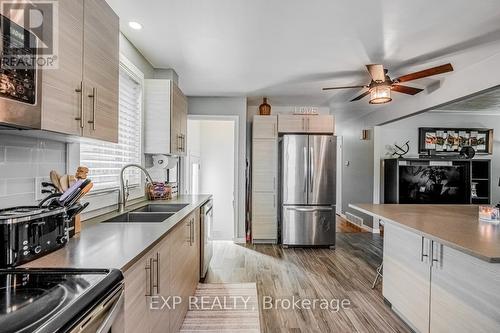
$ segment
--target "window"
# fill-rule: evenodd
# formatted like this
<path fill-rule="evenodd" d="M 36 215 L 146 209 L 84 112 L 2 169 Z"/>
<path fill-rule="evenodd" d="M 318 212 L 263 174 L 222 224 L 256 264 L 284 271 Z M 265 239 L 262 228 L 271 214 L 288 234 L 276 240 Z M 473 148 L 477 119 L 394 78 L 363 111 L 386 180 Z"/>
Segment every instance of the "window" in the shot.
<path fill-rule="evenodd" d="M 129 163 L 141 164 L 141 157 L 142 137 L 141 132 L 142 124 L 142 87 L 141 80 L 135 75 L 124 67 L 120 65 L 119 82 L 119 140 L 118 144 L 102 142 L 82 142 L 80 145 L 80 164 L 89 167 L 89 178 L 94 182 L 94 191 L 104 190 L 118 188 L 120 183 L 119 179 L 121 168 Z M 129 168 L 126 172 L 126 179 L 128 179 L 129 185 L 139 185 L 141 181 L 141 177 L 139 171 L 135 168 Z"/>

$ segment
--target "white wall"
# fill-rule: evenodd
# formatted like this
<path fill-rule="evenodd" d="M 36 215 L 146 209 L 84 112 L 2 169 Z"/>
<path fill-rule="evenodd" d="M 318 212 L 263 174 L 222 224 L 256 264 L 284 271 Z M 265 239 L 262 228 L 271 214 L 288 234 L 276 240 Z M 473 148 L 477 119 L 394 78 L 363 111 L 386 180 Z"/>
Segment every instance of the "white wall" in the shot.
<path fill-rule="evenodd" d="M 382 159 L 388 158 L 386 145 L 402 144 L 409 140 L 410 150 L 407 157 L 418 157 L 418 127 L 447 127 L 470 128 L 494 128 L 494 143 L 492 156 L 484 155 L 478 155 L 477 158 L 492 158 L 492 193 L 493 203 L 500 202 L 500 188 L 497 186 L 500 175 L 500 149 L 500 112 L 496 115 L 483 115 L 471 112 L 428 112 L 385 125 L 379 127 L 376 141 L 378 156 L 375 156 L 375 166 Z M 378 187 L 374 187 L 374 191 L 380 193 L 380 197 L 383 198 L 382 184 Z M 381 174 L 382 170 L 379 173 L 375 172 L 375 177 L 379 177 L 382 182 Z"/>
<path fill-rule="evenodd" d="M 188 97 L 188 115 L 234 116 L 238 117 L 238 136 L 239 140 L 238 151 L 238 171 L 236 175 L 239 189 L 237 200 L 237 205 L 238 209 L 237 220 L 238 220 L 236 234 L 239 239 L 244 239 L 246 231 L 245 228 L 245 203 L 246 193 L 245 189 L 246 179 L 246 132 L 247 106 L 246 97 Z"/>
<path fill-rule="evenodd" d="M 360 140 L 361 131 L 365 128 L 363 122 L 354 121 L 341 124 L 343 126 L 337 126 L 337 135 L 343 138 L 342 156 L 339 158 L 342 177 L 341 193 L 342 201 L 342 213 L 350 212 L 364 219 L 364 224 L 369 227 L 373 226 L 373 220 L 370 216 L 363 214 L 348 207 L 352 203 L 373 203 L 373 153 L 374 155 L 373 133 L 370 133 L 370 140 Z"/>
<path fill-rule="evenodd" d="M 234 196 L 234 175 L 235 169 L 234 158 L 234 150 L 235 146 L 234 137 L 234 131 L 235 125 L 233 121 L 213 120 L 192 121 L 199 123 L 200 149 L 201 153 L 200 188 L 200 193 L 209 193 L 213 195 L 214 207 L 214 213 L 213 238 L 217 240 L 234 240 L 234 221 L 235 217 L 233 204 Z"/>

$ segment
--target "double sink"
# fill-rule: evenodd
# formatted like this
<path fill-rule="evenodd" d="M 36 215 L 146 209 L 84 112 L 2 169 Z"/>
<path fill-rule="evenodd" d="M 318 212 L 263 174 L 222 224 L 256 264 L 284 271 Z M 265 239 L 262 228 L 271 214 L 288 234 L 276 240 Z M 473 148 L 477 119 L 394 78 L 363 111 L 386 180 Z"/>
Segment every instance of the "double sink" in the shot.
<path fill-rule="evenodd" d="M 159 223 L 163 222 L 188 205 L 189 204 L 149 204 L 145 206 L 134 210 L 130 212 L 127 212 L 102 222 L 105 223 Z"/>

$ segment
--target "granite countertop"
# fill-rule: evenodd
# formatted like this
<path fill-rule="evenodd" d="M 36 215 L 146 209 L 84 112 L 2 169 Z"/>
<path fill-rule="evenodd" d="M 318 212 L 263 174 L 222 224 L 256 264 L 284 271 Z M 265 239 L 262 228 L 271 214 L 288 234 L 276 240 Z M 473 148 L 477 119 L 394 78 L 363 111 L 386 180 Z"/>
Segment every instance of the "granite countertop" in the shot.
<path fill-rule="evenodd" d="M 211 198 L 211 195 L 181 195 L 171 200 L 165 201 L 145 201 L 127 206 L 127 211 L 139 208 L 149 204 L 189 204 L 166 221 L 159 223 L 100 223 L 120 214 L 116 212 L 109 213 L 89 220 L 82 223 L 82 229 L 80 233 L 71 239 L 65 247 L 27 264 L 21 267 L 66 268 L 117 268 L 125 271 L 164 238 L 174 226 L 196 209 L 200 207 Z"/>
<path fill-rule="evenodd" d="M 415 205 L 393 204 L 351 204 L 350 207 L 364 213 L 388 222 L 392 222 L 427 238 L 491 263 L 500 263 L 500 224 L 479 221 L 478 206 L 474 205 Z"/>

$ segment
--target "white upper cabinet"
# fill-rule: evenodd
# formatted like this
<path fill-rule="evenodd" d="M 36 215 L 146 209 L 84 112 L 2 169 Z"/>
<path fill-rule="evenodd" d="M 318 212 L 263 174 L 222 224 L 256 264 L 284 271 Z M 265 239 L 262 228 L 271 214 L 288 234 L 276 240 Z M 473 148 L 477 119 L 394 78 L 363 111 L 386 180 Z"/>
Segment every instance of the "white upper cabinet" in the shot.
<path fill-rule="evenodd" d="M 145 80 L 145 153 L 150 154 L 162 154 L 185 155 L 187 143 L 187 99 L 179 88 L 171 80 L 159 79 Z"/>
<path fill-rule="evenodd" d="M 328 115 L 300 115 L 278 114 L 278 129 L 279 133 L 305 133 L 328 134 L 335 134 L 335 121 L 334 116 Z"/>

